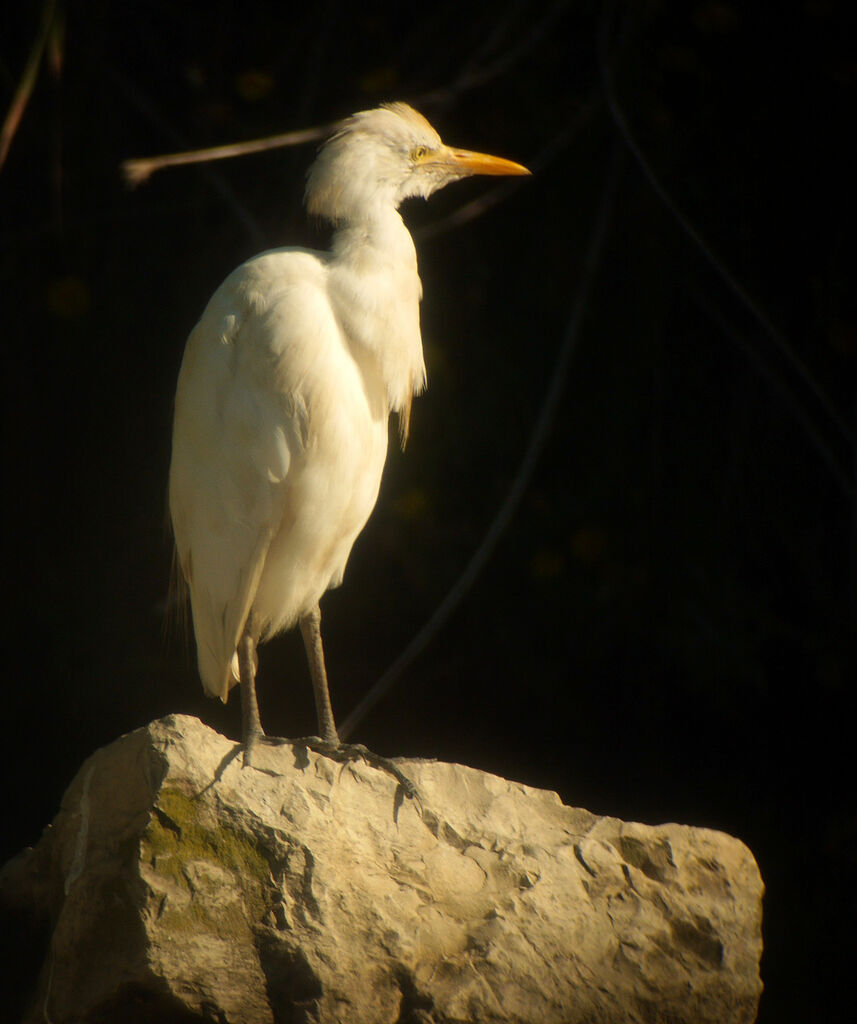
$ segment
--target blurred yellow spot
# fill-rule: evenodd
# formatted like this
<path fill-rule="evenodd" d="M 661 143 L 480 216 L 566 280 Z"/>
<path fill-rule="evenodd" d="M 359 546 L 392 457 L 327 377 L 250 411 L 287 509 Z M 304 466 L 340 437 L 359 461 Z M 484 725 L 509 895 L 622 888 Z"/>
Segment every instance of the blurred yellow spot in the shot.
<path fill-rule="evenodd" d="M 429 504 L 428 497 L 425 491 L 419 488 L 413 488 L 397 497 L 393 503 L 393 509 L 400 518 L 407 520 L 415 520 L 424 514 Z"/>
<path fill-rule="evenodd" d="M 706 2 L 698 5 L 693 13 L 693 21 L 698 30 L 717 33 L 723 33 L 735 31 L 741 25 L 741 16 L 739 12 L 733 5 L 720 2 Z"/>
<path fill-rule="evenodd" d="M 605 550 L 607 539 L 604 531 L 596 527 L 580 527 L 573 534 L 571 540 L 571 549 L 574 559 L 589 564 L 594 564 L 601 560 Z"/>
<path fill-rule="evenodd" d="M 50 311 L 55 317 L 62 319 L 75 319 L 88 312 L 91 305 L 91 294 L 87 282 L 82 278 L 76 275 L 67 275 L 60 278 L 55 279 L 48 285 L 47 294 L 47 304 Z"/>
<path fill-rule="evenodd" d="M 530 571 L 532 576 L 537 579 L 548 579 L 558 577 L 562 572 L 565 565 L 565 560 L 561 553 L 546 549 L 541 549 L 530 559 Z"/>
<path fill-rule="evenodd" d="M 840 320 L 836 320 L 828 327 L 828 339 L 832 348 L 841 355 L 851 356 L 857 353 L 857 325 Z"/>
<path fill-rule="evenodd" d="M 199 64 L 188 64 L 184 70 L 186 79 L 191 86 L 197 90 L 202 88 L 206 83 L 206 77 L 204 69 Z"/>
<path fill-rule="evenodd" d="M 267 97 L 274 88 L 275 80 L 269 73 L 258 70 L 248 70 L 236 76 L 235 81 L 235 88 L 241 98 L 249 102 L 257 102 Z"/>
<path fill-rule="evenodd" d="M 374 69 L 363 76 L 359 79 L 359 86 L 362 91 L 368 93 L 379 93 L 388 91 L 397 84 L 399 76 L 396 68 L 388 66 Z"/>

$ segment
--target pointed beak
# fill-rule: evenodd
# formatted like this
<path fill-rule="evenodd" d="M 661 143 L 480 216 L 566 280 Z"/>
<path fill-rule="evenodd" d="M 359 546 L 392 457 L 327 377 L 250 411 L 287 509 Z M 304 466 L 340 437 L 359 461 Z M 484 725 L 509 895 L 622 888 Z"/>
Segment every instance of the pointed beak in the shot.
<path fill-rule="evenodd" d="M 466 175 L 519 176 L 532 174 L 527 168 L 515 162 L 502 158 L 486 154 L 448 147 L 444 148 L 436 157 L 438 163 L 442 163 L 459 172 Z"/>

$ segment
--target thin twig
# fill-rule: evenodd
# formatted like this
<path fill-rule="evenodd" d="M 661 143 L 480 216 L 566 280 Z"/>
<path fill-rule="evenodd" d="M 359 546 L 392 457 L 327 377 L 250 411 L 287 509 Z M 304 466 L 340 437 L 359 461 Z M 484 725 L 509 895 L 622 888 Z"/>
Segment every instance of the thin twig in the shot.
<path fill-rule="evenodd" d="M 347 738 L 379 700 L 386 695 L 403 673 L 424 650 L 461 602 L 489 560 L 502 535 L 519 507 L 550 433 L 563 392 L 570 363 L 576 349 L 588 301 L 601 261 L 622 168 L 622 151 L 617 144 L 614 149 L 606 177 L 599 210 L 589 242 L 576 295 L 547 389 L 531 432 L 527 447 L 505 498 L 490 524 L 482 540 L 463 571 L 429 619 L 402 652 L 355 707 L 338 730 L 342 739 Z"/>
<path fill-rule="evenodd" d="M 263 245 L 266 237 L 265 233 L 257 220 L 220 173 L 211 167 L 203 166 L 202 173 L 220 195 L 242 225 L 255 245 Z M 179 145 L 185 141 L 172 125 L 137 86 L 133 81 L 117 70 L 108 68 L 107 72 L 118 87 L 122 89 L 128 99 L 164 136 L 172 139 Z"/>
<path fill-rule="evenodd" d="M 506 73 L 521 60 L 544 38 L 559 19 L 570 0 L 556 0 L 547 10 L 541 19 L 532 21 L 529 29 L 519 42 L 491 63 L 480 68 L 471 66 L 472 62 L 466 63 L 465 68 L 452 85 L 425 92 L 414 98 L 414 103 L 431 104 L 441 104 L 467 91 L 483 86 Z"/>
<path fill-rule="evenodd" d="M 296 130 L 259 139 L 224 145 L 145 158 L 133 158 L 123 161 L 121 167 L 126 183 L 133 188 L 146 181 L 157 171 L 167 167 L 194 164 L 226 159 L 279 148 L 298 145 L 323 138 L 332 130 L 333 125 L 325 125 L 304 129 Z"/>
<path fill-rule="evenodd" d="M 45 0 L 39 29 L 20 80 L 0 132 L 0 169 L 4 164 L 14 136 L 20 124 L 35 85 L 45 48 L 52 36 L 57 14 L 57 0 Z"/>
<path fill-rule="evenodd" d="M 731 270 L 715 252 L 675 202 L 643 152 L 631 129 L 617 98 L 607 54 L 606 18 L 602 28 L 599 50 L 599 60 L 606 101 L 616 127 L 651 187 L 682 229 L 702 253 L 708 262 L 773 341 L 786 360 L 805 382 L 831 420 L 849 444 L 854 445 L 854 436 L 849 425 L 785 336 L 775 325 L 756 300 L 750 295 Z"/>
<path fill-rule="evenodd" d="M 426 224 L 413 234 L 420 242 L 455 229 L 478 218 L 504 201 L 521 186 L 522 179 L 504 182 L 489 189 L 470 201 L 456 208 L 444 217 Z M 527 159 L 526 166 L 535 175 L 550 164 L 571 142 L 574 138 L 591 119 L 602 103 L 601 91 L 588 98 L 582 105 L 574 118 L 547 143 L 533 158 Z"/>
<path fill-rule="evenodd" d="M 719 308 L 699 289 L 691 287 L 691 293 L 701 308 L 718 328 L 728 337 L 780 397 L 784 405 L 803 429 L 844 495 L 853 500 L 855 496 L 855 487 L 847 472 L 842 469 L 824 438 L 800 401 L 781 374 L 777 373 L 755 348 L 740 333 L 727 319 Z"/>
<path fill-rule="evenodd" d="M 284 147 L 294 146 L 325 138 L 336 127 L 335 122 L 305 129 L 300 129 L 263 138 L 201 149 L 125 160 L 121 165 L 122 174 L 129 187 L 134 188 L 148 181 L 152 174 L 165 168 L 232 158 Z M 568 0 L 555 0 L 541 20 L 536 22 L 519 44 L 487 67 L 465 70 L 452 85 L 424 93 L 412 99 L 415 104 L 437 104 L 447 101 L 465 91 L 485 84 L 504 73 L 525 56 L 547 33 L 568 5 Z"/>

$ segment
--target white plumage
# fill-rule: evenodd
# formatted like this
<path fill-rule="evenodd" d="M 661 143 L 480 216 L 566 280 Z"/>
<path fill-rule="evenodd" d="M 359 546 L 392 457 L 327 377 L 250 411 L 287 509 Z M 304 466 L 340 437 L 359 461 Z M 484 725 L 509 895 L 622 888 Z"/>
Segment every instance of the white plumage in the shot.
<path fill-rule="evenodd" d="M 341 582 L 351 547 L 374 507 L 386 458 L 388 413 L 397 411 L 404 444 L 412 397 L 426 386 L 418 315 L 421 290 L 413 241 L 396 209 L 405 197 L 430 193 L 467 173 L 522 174 L 527 170 L 511 162 L 446 147 L 426 120 L 404 103 L 359 113 L 344 123 L 321 150 L 308 176 L 306 199 L 309 212 L 329 219 L 336 227 L 330 253 L 288 247 L 262 253 L 237 268 L 216 291 L 187 342 L 176 393 L 169 499 L 179 569 L 189 588 L 200 675 L 207 694 L 225 699 L 240 674 L 236 651 L 246 630 L 252 646 L 315 613 L 323 592 Z M 307 643 L 317 698 L 320 681 Z M 254 737 L 244 714 L 245 744 Z M 326 732 L 336 738 L 331 717 Z"/>

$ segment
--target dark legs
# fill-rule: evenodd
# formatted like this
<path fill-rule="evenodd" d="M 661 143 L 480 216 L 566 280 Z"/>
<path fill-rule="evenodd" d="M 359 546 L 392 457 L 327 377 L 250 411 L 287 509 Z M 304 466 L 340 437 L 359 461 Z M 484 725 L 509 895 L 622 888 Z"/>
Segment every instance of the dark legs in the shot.
<path fill-rule="evenodd" d="M 299 620 L 313 684 L 320 736 L 291 741 L 266 738 L 261 725 L 255 688 L 256 650 L 260 628 L 257 618 L 251 610 L 238 645 L 239 677 L 241 692 L 242 720 L 242 736 L 245 766 L 253 766 L 253 754 L 256 744 L 261 741 L 278 744 L 285 742 L 294 742 L 341 763 L 360 760 L 389 774 L 396 780 L 405 796 L 420 801 L 414 785 L 393 762 L 370 751 L 361 745 L 341 743 L 336 728 L 329 694 L 320 628 L 320 609 L 317 605 Z"/>
<path fill-rule="evenodd" d="M 338 745 L 340 741 L 335 725 L 329 693 L 323 650 L 320 626 L 320 609 L 317 603 L 314 608 L 300 619 L 300 627 L 310 669 L 315 699 L 320 738 L 326 743 Z"/>
<path fill-rule="evenodd" d="M 259 714 L 255 685 L 256 663 L 256 646 L 258 638 L 258 626 L 252 609 L 248 616 L 238 647 L 239 675 L 241 695 L 242 721 L 242 737 L 245 765 L 251 765 L 254 745 L 259 738 L 264 736 Z"/>
<path fill-rule="evenodd" d="M 242 719 L 242 736 L 245 764 L 252 764 L 253 749 L 257 741 L 265 735 L 261 725 L 255 685 L 257 659 L 256 654 L 259 626 L 255 615 L 251 608 L 238 647 L 239 677 L 241 693 Z M 328 688 L 320 626 L 320 610 L 318 604 L 299 621 L 309 665 L 315 697 L 320 738 L 329 746 L 339 746 L 339 738 L 336 730 Z"/>
<path fill-rule="evenodd" d="M 362 745 L 341 743 L 337 732 L 330 699 L 324 659 L 320 625 L 321 619 L 319 606 L 317 605 L 300 619 L 300 627 L 309 664 L 315 698 L 320 739 L 309 738 L 305 741 L 310 749 L 341 762 L 361 760 L 391 775 L 400 785 L 403 793 L 410 798 L 418 798 L 414 785 L 393 762 L 370 751 Z"/>

